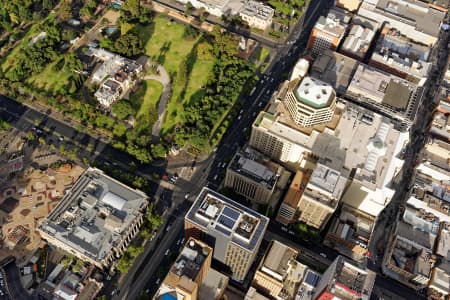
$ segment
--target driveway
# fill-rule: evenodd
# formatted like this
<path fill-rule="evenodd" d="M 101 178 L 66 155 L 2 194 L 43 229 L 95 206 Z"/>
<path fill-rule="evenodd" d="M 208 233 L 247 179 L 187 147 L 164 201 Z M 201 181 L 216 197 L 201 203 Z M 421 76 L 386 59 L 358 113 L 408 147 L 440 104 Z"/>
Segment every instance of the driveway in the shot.
<path fill-rule="evenodd" d="M 159 82 L 163 85 L 163 89 L 162 94 L 159 101 L 158 110 L 158 120 L 153 124 L 152 133 L 154 143 L 159 143 L 159 135 L 164 113 L 170 96 L 171 86 L 170 76 L 169 75 L 162 65 L 157 65 L 157 74 L 148 75 L 143 78 L 143 80 L 155 80 Z"/>

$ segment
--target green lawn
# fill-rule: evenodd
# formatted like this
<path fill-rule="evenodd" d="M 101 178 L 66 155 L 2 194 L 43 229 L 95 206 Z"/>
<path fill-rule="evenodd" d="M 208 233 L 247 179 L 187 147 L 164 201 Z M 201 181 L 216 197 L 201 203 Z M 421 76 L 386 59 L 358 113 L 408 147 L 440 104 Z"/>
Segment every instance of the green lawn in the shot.
<path fill-rule="evenodd" d="M 172 84 L 171 98 L 168 104 L 166 116 L 162 128 L 162 134 L 166 132 L 177 123 L 183 120 L 183 103 L 189 100 L 194 94 L 196 98 L 201 96 L 203 92 L 201 88 L 206 83 L 214 65 L 214 61 L 208 61 L 196 60 L 186 81 L 186 86 L 178 80 L 176 75 L 180 69 L 180 65 L 184 63 L 202 36 L 200 35 L 195 39 L 186 39 L 184 36 L 186 26 L 175 22 L 172 22 L 163 15 L 157 15 L 152 24 L 148 26 L 138 26 L 138 32 L 146 43 L 145 45 L 146 53 L 152 60 L 160 62 L 171 76 Z M 184 91 L 184 95 L 180 101 L 176 101 L 178 100 Z"/>
<path fill-rule="evenodd" d="M 157 81 L 153 80 L 148 80 L 143 82 L 136 92 L 131 95 L 130 100 L 131 104 L 136 111 L 137 128 L 143 126 L 147 123 L 153 123 L 152 116 L 157 116 L 157 106 L 162 93 L 163 87 L 161 83 Z"/>
<path fill-rule="evenodd" d="M 67 83 L 68 84 L 72 74 L 70 72 L 63 70 L 57 71 L 53 69 L 56 62 L 54 62 L 48 65 L 41 73 L 33 75 L 27 79 L 27 82 L 30 83 L 37 88 L 47 90 L 45 91 L 50 91 L 56 94 L 66 87 Z"/>

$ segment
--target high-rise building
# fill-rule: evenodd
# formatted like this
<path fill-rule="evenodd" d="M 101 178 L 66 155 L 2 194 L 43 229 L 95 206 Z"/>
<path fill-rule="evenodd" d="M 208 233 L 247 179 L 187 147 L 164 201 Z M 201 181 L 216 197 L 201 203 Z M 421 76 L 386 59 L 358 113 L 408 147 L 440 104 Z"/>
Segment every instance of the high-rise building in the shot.
<path fill-rule="evenodd" d="M 252 285 L 258 291 L 271 299 L 294 299 L 295 295 L 307 269 L 307 267 L 296 260 L 298 253 L 297 251 L 275 240 L 274 239 L 269 247 L 254 276 Z"/>
<path fill-rule="evenodd" d="M 307 224 L 308 225 L 321 230 L 327 223 L 336 209 L 347 182 L 347 177 L 342 176 L 340 172 L 322 164 L 318 163 L 316 167 L 312 173 L 308 183 L 305 188 L 298 204 L 299 220 Z"/>
<path fill-rule="evenodd" d="M 341 256 L 338 256 L 325 272 L 322 276 L 316 288 L 316 290 L 312 299 L 317 300 L 335 299 L 348 300 L 366 300 L 370 299 L 376 275 L 374 272 L 367 269 L 363 269 Z"/>
<path fill-rule="evenodd" d="M 301 132 L 285 124 L 278 122 L 278 118 L 273 114 L 266 112 L 260 112 L 252 126 L 252 130 L 249 144 L 254 148 L 272 158 L 278 161 L 296 163 L 300 161 L 305 150 L 302 142 L 307 143 L 308 135 Z"/>
<path fill-rule="evenodd" d="M 185 225 L 186 235 L 204 241 L 214 249 L 213 259 L 227 267 L 231 277 L 237 281 L 243 281 L 255 258 L 269 222 L 268 218 L 232 200 L 217 192 L 205 187 L 200 193 L 185 217 Z"/>
<path fill-rule="evenodd" d="M 99 169 L 89 168 L 77 181 L 67 194 L 63 198 L 45 220 L 39 228 L 40 235 L 51 244 L 64 250 L 100 268 L 108 269 L 114 266 L 118 258 L 123 254 L 133 237 L 139 232 L 139 227 L 143 224 L 144 212 L 148 203 L 147 196 L 142 192 L 131 188 L 106 175 Z"/>
<path fill-rule="evenodd" d="M 328 15 L 319 17 L 319 18 L 311 32 L 308 44 L 308 48 L 313 55 L 317 55 L 323 52 L 328 49 L 332 50 L 336 50 L 341 42 L 344 36 L 349 22 L 351 18 L 350 14 L 343 10 L 338 8 L 334 8 L 329 10 Z"/>
<path fill-rule="evenodd" d="M 267 204 L 274 193 L 279 177 L 288 172 L 283 167 L 275 163 L 260 153 L 248 147 L 245 150 L 237 152 L 226 170 L 225 186 L 233 188 L 234 191 L 255 203 L 260 204 Z"/>
<path fill-rule="evenodd" d="M 320 80 L 307 76 L 300 81 L 298 80 L 294 81 L 286 94 L 285 105 L 289 112 L 294 122 L 301 127 L 311 127 L 322 124 L 328 123 L 332 120 L 336 106 L 336 94 L 332 87 L 328 84 Z"/>
<path fill-rule="evenodd" d="M 200 241 L 190 238 L 184 246 L 175 262 L 170 269 L 155 296 L 154 299 L 179 299 L 194 300 L 199 299 L 199 291 L 200 287 L 206 278 L 210 270 L 212 257 L 213 249 L 204 243 Z"/>

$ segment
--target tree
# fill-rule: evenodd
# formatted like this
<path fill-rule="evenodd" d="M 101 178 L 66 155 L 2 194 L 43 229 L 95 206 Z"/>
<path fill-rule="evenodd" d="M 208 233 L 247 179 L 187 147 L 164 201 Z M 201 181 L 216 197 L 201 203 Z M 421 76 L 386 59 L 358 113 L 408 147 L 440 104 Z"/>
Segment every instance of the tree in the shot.
<path fill-rule="evenodd" d="M 156 158 L 165 157 L 167 153 L 167 149 L 160 143 L 158 144 L 152 144 L 151 147 L 151 152 L 153 157 Z"/>
<path fill-rule="evenodd" d="M 71 4 L 69 0 L 62 0 L 59 6 L 59 16 L 61 20 L 65 21 L 69 20 L 72 16 L 71 8 Z"/>
<path fill-rule="evenodd" d="M 134 24 L 126 22 L 123 22 L 120 26 L 121 35 L 125 35 L 126 34 L 131 30 L 134 28 Z"/>
<path fill-rule="evenodd" d="M 35 135 L 31 132 L 29 132 L 26 134 L 26 138 L 31 141 L 33 141 L 35 139 Z"/>
<path fill-rule="evenodd" d="M 128 17 L 134 18 L 138 17 L 140 12 L 140 1 L 138 0 L 125 0 L 125 1 L 121 7 L 121 10 L 125 12 L 130 16 Z"/>
<path fill-rule="evenodd" d="M 132 106 L 130 102 L 125 100 L 120 100 L 113 104 L 112 109 L 112 113 L 118 118 L 122 120 L 129 116 L 130 115 L 134 115 L 135 113 L 135 111 Z"/>
<path fill-rule="evenodd" d="M 38 140 L 40 145 L 45 145 L 46 143 L 45 139 L 43 137 L 39 137 Z"/>
<path fill-rule="evenodd" d="M 75 258 L 71 255 L 68 255 L 64 257 L 61 261 L 61 263 L 64 269 L 68 269 L 72 263 L 74 259 Z"/>
<path fill-rule="evenodd" d="M 72 271 L 76 273 L 80 272 L 81 268 L 84 266 L 84 262 L 82 260 L 78 259 L 76 259 L 76 262 L 74 266 L 73 264 Z"/>
<path fill-rule="evenodd" d="M 152 229 L 157 229 L 163 222 L 163 221 L 160 215 L 155 211 L 153 202 L 148 207 L 147 217 L 147 221 L 148 221 Z"/>
<path fill-rule="evenodd" d="M 117 52 L 126 56 L 131 57 L 129 56 L 134 56 L 142 52 L 143 50 L 143 45 L 142 41 L 139 36 L 134 33 L 130 32 L 126 34 L 119 37 L 114 43 L 114 47 L 116 51 Z"/>

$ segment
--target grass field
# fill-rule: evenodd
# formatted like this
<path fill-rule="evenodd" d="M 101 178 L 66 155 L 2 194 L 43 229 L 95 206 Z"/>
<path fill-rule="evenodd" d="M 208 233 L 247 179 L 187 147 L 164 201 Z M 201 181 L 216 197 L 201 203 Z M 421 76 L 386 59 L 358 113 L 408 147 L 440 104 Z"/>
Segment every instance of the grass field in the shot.
<path fill-rule="evenodd" d="M 172 22 L 164 16 L 160 15 L 155 17 L 153 24 L 146 26 L 139 26 L 138 31 L 145 42 L 145 47 L 146 53 L 152 60 L 161 63 L 170 75 L 172 80 L 172 89 L 171 98 L 168 104 L 165 120 L 162 129 L 162 133 L 166 132 L 177 123 L 183 120 L 183 103 L 189 100 L 192 96 L 197 97 L 201 96 L 203 92 L 201 88 L 207 81 L 211 73 L 215 61 L 206 61 L 196 60 L 188 77 L 186 85 L 178 81 L 176 75 L 180 69 L 180 65 L 185 62 L 187 58 L 194 49 L 201 37 L 201 34 L 195 39 L 189 39 L 185 38 L 186 25 Z M 183 93 L 182 101 L 177 101 Z"/>
<path fill-rule="evenodd" d="M 153 123 L 150 119 L 150 115 L 157 115 L 157 106 L 162 93 L 163 88 L 162 84 L 157 81 L 153 80 L 148 80 L 143 82 L 136 92 L 130 96 L 130 100 L 131 104 L 137 113 L 136 112 L 137 127 L 140 127 L 147 123 Z"/>
<path fill-rule="evenodd" d="M 27 82 L 30 83 L 37 88 L 46 90 L 55 94 L 59 93 L 61 90 L 65 88 L 69 81 L 71 76 L 71 73 L 64 70 L 56 71 L 52 69 L 57 62 L 54 62 L 48 65 L 47 65 L 45 69 L 40 73 L 34 75 L 27 79 Z"/>

